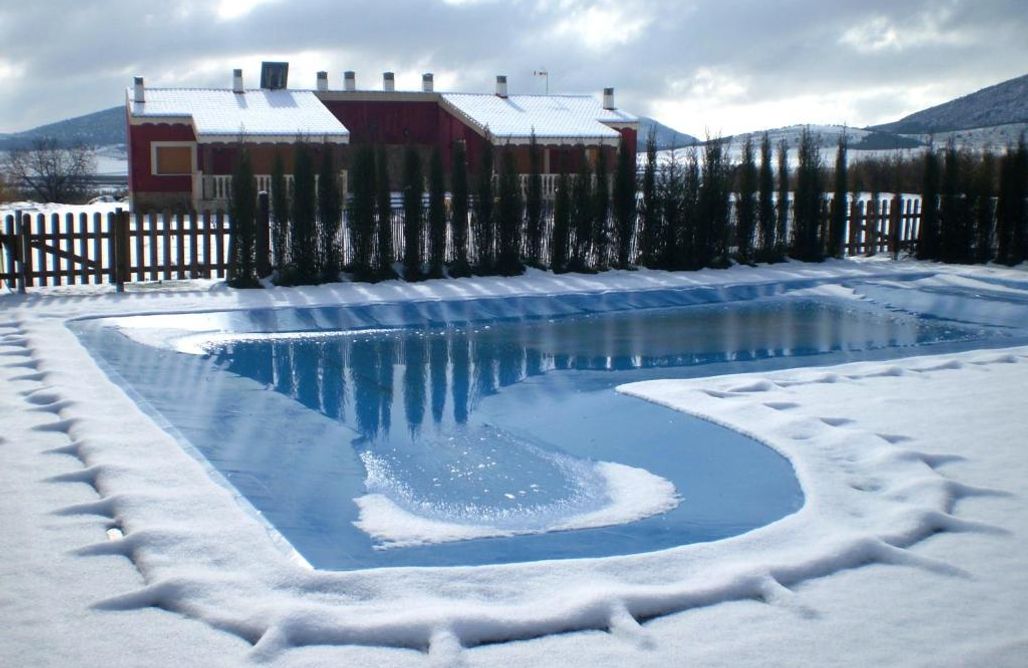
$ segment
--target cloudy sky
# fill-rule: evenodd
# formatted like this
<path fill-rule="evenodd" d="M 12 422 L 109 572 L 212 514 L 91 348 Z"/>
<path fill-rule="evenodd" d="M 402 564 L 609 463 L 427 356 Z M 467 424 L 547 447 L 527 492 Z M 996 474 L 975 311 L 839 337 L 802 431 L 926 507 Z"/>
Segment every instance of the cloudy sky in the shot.
<path fill-rule="evenodd" d="M 1028 4 L 1021 0 L 405 0 L 0 0 L 0 132 L 11 132 L 121 104 L 133 74 L 144 74 L 148 86 L 230 86 L 232 67 L 243 67 L 248 86 L 258 84 L 260 60 L 289 60 L 291 87 L 314 87 L 316 70 L 328 70 L 331 88 L 341 87 L 343 70 L 356 69 L 359 87 L 380 88 L 382 71 L 396 71 L 398 88 L 418 88 L 421 72 L 434 72 L 437 90 L 492 91 L 495 74 L 508 74 L 512 93 L 543 93 L 546 81 L 532 73 L 547 70 L 550 92 L 597 93 L 605 86 L 615 86 L 619 106 L 695 135 L 739 132 L 802 123 L 834 123 L 861 126 L 886 121 L 1028 72 Z"/>

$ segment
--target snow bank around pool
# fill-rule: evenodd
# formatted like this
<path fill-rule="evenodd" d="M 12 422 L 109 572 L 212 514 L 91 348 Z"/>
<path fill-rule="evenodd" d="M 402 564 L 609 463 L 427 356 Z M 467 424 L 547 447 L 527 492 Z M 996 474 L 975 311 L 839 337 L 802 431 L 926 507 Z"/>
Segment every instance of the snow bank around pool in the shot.
<path fill-rule="evenodd" d="M 901 271 L 902 265 L 833 262 L 689 273 L 619 272 L 591 277 L 532 274 L 516 278 L 325 286 L 311 289 L 73 297 L 0 296 L 0 410 L 5 482 L 15 483 L 3 514 L 24 530 L 7 532 L 1 544 L 11 573 L 10 638 L 36 634 L 24 662 L 41 663 L 45 652 L 84 657 L 82 642 L 98 662 L 124 660 L 120 643 L 97 645 L 121 619 L 159 639 L 176 615 L 193 620 L 180 645 L 215 636 L 240 639 L 236 655 L 210 654 L 210 662 L 303 664 L 305 646 L 341 652 L 325 664 L 379 664 L 444 659 L 489 665 L 692 663 L 807 663 L 900 664 L 928 661 L 1016 665 L 1023 650 L 1024 557 L 1028 553 L 1023 416 L 1028 347 L 689 380 L 652 381 L 621 390 L 754 435 L 791 459 L 806 497 L 803 509 L 773 524 L 724 540 L 629 556 L 474 567 L 377 569 L 355 572 L 323 572 L 301 569 L 275 546 L 264 525 L 253 518 L 99 369 L 64 323 L 73 318 L 153 313 L 483 297 L 791 280 L 801 277 L 870 276 Z M 44 635 L 46 620 L 38 622 L 41 599 L 48 617 L 87 624 L 94 633 Z M 110 567 L 105 587 L 86 602 L 61 590 L 83 588 L 98 563 Z M 32 499 L 48 513 L 18 525 L 23 500 Z M 941 283 L 956 283 L 948 268 L 911 263 L 912 271 L 939 271 Z M 881 582 L 911 583 L 897 595 Z M 123 536 L 109 541 L 104 529 L 116 527 Z M 41 569 L 39 557 L 56 556 Z"/>
<path fill-rule="evenodd" d="M 421 515 L 402 507 L 387 495 L 379 493 L 364 495 L 355 499 L 361 514 L 355 525 L 376 540 L 376 549 L 396 548 L 482 538 L 494 538 L 603 527 L 627 523 L 669 511 L 678 505 L 679 499 L 673 483 L 646 470 L 612 462 L 596 462 L 594 468 L 602 482 L 606 498 L 603 506 L 593 511 L 573 515 L 545 524 L 523 528 L 514 528 L 485 523 L 478 524 L 442 520 L 435 517 Z"/>

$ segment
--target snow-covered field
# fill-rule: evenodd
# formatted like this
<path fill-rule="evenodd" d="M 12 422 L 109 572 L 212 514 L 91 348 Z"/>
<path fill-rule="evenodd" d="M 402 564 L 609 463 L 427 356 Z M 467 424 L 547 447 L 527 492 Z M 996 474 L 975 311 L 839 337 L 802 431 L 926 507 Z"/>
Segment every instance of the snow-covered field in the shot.
<path fill-rule="evenodd" d="M 654 271 L 559 277 L 537 272 L 515 279 L 478 279 L 235 292 L 211 281 L 135 287 L 120 296 L 103 287 L 0 296 L 0 608 L 0 663 L 7 665 L 498 665 L 1023 665 L 1028 652 L 1028 506 L 1028 457 L 1024 451 L 1028 347 L 688 380 L 650 381 L 621 387 L 622 391 L 695 414 L 754 436 L 791 459 L 807 499 L 799 513 L 735 538 L 634 556 L 465 568 L 414 568 L 340 572 L 311 571 L 288 554 L 199 461 L 188 455 L 100 370 L 63 322 L 75 317 L 250 308 L 673 287 L 934 271 L 924 285 L 974 287 L 984 278 L 1006 280 L 1009 292 L 1024 304 L 1025 271 L 869 261 L 847 261 L 674 274 Z"/>

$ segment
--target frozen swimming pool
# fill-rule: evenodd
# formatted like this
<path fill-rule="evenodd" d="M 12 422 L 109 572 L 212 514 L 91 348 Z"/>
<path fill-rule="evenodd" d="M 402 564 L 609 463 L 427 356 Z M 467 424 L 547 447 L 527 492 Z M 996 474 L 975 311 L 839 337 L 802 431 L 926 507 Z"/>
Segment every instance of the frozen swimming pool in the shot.
<path fill-rule="evenodd" d="M 328 568 L 489 563 L 632 553 L 734 535 L 778 519 L 800 507 L 803 498 L 788 463 L 771 450 L 738 434 L 613 391 L 615 385 L 630 381 L 898 355 L 913 346 L 1013 345 L 1024 332 L 915 313 L 931 295 L 880 281 L 830 287 L 809 295 L 810 284 L 375 305 L 343 309 L 287 309 L 176 316 L 148 316 L 80 322 L 74 327 L 108 372 L 169 430 L 198 452 L 314 566 Z"/>

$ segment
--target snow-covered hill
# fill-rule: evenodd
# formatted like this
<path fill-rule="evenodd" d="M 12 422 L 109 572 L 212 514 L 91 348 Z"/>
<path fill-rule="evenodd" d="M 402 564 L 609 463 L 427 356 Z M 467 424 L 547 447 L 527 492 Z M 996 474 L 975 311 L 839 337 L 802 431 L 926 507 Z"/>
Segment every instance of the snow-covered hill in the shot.
<path fill-rule="evenodd" d="M 956 99 L 909 115 L 897 121 L 872 128 L 881 131 L 905 134 L 919 134 L 938 133 L 977 128 L 982 128 L 1019 123 L 1028 123 L 1028 74 L 1008 80 Z"/>

